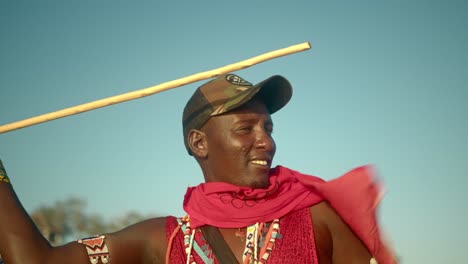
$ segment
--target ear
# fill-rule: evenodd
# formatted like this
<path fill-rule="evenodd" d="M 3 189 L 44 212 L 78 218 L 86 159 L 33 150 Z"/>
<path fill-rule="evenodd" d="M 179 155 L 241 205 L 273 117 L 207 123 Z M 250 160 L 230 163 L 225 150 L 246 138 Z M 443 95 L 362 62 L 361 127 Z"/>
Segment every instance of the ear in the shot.
<path fill-rule="evenodd" d="M 199 130 L 193 129 L 189 132 L 188 139 L 188 144 L 191 151 L 194 156 L 198 158 L 206 158 L 208 154 L 208 148 L 206 138 L 206 134 Z"/>

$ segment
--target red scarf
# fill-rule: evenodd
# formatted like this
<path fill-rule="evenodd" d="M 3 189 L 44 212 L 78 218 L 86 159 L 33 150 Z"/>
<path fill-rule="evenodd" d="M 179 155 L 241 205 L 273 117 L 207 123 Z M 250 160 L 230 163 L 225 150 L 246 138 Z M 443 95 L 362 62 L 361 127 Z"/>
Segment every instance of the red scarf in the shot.
<path fill-rule="evenodd" d="M 209 224 L 216 227 L 231 228 L 244 227 L 259 222 L 268 222 L 281 217 L 291 212 L 315 205 L 323 200 L 327 201 L 348 225 L 367 247 L 380 264 L 394 263 L 393 253 L 383 244 L 376 220 L 376 208 L 382 193 L 380 186 L 376 181 L 372 168 L 368 166 L 359 167 L 334 180 L 325 181 L 317 177 L 300 173 L 278 165 L 270 171 L 270 186 L 266 189 L 254 189 L 221 182 L 204 183 L 197 186 L 188 188 L 184 198 L 184 209 L 190 216 L 190 224 L 194 228 Z"/>

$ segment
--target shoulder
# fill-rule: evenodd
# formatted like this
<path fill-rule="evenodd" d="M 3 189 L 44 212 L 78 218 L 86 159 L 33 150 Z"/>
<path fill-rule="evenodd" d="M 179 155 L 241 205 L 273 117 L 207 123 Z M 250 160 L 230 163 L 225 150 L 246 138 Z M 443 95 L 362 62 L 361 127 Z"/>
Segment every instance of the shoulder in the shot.
<path fill-rule="evenodd" d="M 342 222 L 341 218 L 335 211 L 326 201 L 322 201 L 322 202 L 316 204 L 310 207 L 310 211 L 313 219 L 315 224 L 315 222 L 326 225 L 327 228 L 332 228 L 336 225 Z"/>
<path fill-rule="evenodd" d="M 331 241 L 338 231 L 339 230 L 346 226 L 346 225 L 339 215 L 336 212 L 325 200 L 321 202 L 316 204 L 310 207 L 310 211 L 314 227 L 317 231 L 321 231 L 327 234 L 325 237 Z"/>
<path fill-rule="evenodd" d="M 333 213 L 331 209 L 326 202 L 321 202 L 310 207 L 310 211 L 313 225 L 314 235 L 317 253 L 320 261 L 320 263 L 331 263 L 332 255 L 333 244 L 329 226 L 331 217 Z"/>
<path fill-rule="evenodd" d="M 360 239 L 356 236 L 350 228 L 327 202 L 324 201 L 315 205 L 310 208 L 313 223 L 317 249 L 320 258 L 321 256 L 329 261 L 333 259 L 333 263 L 368 263 L 371 256 L 367 249 Z"/>

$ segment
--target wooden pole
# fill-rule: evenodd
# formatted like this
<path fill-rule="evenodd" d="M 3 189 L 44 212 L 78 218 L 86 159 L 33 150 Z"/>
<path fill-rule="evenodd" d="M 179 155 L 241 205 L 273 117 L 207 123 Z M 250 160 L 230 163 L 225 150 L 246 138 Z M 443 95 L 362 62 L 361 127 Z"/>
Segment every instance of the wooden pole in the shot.
<path fill-rule="evenodd" d="M 123 102 L 140 98 L 195 82 L 215 77 L 227 73 L 243 69 L 265 61 L 284 56 L 310 49 L 312 47 L 308 41 L 300 44 L 295 45 L 285 48 L 272 51 L 252 58 L 211 70 L 195 74 L 157 85 L 139 90 L 102 99 L 53 112 L 11 123 L 0 126 L 0 134 L 41 123 L 72 115 Z"/>

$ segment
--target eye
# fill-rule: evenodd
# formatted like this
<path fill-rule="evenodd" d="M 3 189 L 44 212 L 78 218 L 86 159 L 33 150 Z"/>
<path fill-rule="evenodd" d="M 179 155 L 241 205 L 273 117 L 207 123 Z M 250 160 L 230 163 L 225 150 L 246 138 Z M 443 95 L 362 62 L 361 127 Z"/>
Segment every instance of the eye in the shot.
<path fill-rule="evenodd" d="M 236 129 L 236 131 L 240 133 L 247 134 L 251 133 L 253 129 L 253 126 L 243 126 Z"/>

